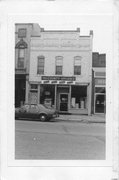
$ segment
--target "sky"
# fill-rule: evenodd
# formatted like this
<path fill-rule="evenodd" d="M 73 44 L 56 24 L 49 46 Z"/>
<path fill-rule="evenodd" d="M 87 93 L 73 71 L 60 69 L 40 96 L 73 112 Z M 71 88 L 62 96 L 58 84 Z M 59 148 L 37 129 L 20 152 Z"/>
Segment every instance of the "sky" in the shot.
<path fill-rule="evenodd" d="M 78 26 L 80 29 L 80 34 L 83 35 L 89 35 L 90 30 L 93 30 L 93 52 L 106 53 L 108 53 L 109 52 L 111 47 L 112 47 L 113 36 L 112 32 L 113 32 L 112 20 L 113 20 L 111 15 L 48 15 L 50 16 L 41 15 L 40 18 L 39 25 L 45 29 L 46 30 L 76 30 Z"/>

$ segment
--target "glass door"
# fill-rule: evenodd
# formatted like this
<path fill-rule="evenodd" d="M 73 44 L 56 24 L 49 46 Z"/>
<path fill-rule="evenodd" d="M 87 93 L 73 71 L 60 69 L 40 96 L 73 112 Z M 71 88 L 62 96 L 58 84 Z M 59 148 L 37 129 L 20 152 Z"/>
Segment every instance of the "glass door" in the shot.
<path fill-rule="evenodd" d="M 95 97 L 95 113 L 105 113 L 105 94 L 96 94 Z"/>
<path fill-rule="evenodd" d="M 68 94 L 60 94 L 60 111 L 68 111 Z"/>

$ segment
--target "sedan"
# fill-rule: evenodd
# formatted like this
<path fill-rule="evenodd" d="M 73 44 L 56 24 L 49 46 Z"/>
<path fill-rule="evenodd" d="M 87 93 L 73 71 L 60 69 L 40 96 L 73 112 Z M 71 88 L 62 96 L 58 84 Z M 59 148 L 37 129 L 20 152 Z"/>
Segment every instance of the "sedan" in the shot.
<path fill-rule="evenodd" d="M 41 121 L 46 121 L 51 119 L 52 118 L 57 117 L 59 116 L 57 111 L 55 109 L 51 108 L 48 107 L 41 104 L 28 104 L 24 105 L 18 108 L 15 108 L 15 119 L 26 118 L 37 119 Z"/>

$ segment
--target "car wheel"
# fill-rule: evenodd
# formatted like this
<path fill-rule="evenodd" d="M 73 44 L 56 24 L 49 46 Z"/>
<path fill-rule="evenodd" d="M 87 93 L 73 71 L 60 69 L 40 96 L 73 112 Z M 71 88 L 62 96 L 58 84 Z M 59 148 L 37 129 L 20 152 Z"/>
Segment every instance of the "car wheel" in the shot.
<path fill-rule="evenodd" d="M 42 121 L 43 122 L 47 120 L 47 116 L 45 114 L 41 114 L 39 118 L 41 122 Z"/>

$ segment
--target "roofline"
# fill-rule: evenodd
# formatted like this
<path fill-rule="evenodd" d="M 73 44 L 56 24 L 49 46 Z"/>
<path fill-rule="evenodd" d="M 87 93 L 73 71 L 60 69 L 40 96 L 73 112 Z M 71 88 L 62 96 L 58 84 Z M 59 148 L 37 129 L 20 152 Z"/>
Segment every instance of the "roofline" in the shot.
<path fill-rule="evenodd" d="M 87 36 L 78 36 L 81 37 L 90 37 L 90 35 L 85 35 Z"/>
<path fill-rule="evenodd" d="M 90 36 L 80 36 L 79 34 L 79 38 L 90 38 Z M 33 37 L 41 37 L 41 35 L 31 35 L 31 39 Z"/>
<path fill-rule="evenodd" d="M 15 25 L 33 25 L 35 23 L 15 23 Z"/>
<path fill-rule="evenodd" d="M 63 33 L 64 32 L 78 32 L 79 34 L 79 31 L 75 30 L 42 30 L 41 28 L 41 32 L 54 32 L 52 33 L 57 32 L 55 33 L 59 32 Z"/>

